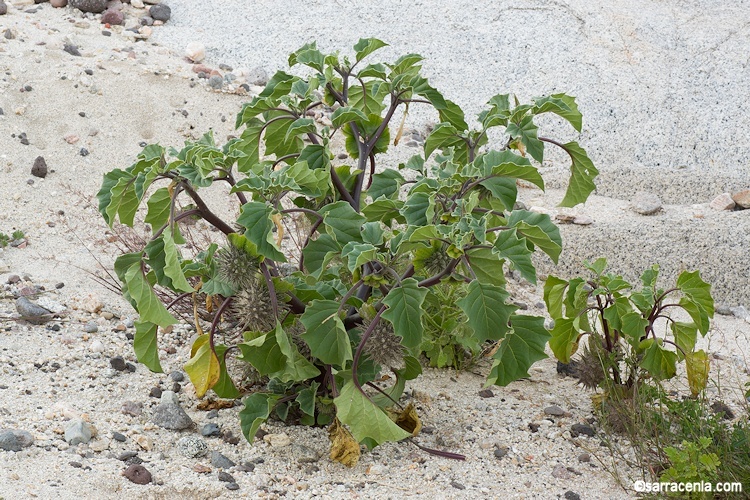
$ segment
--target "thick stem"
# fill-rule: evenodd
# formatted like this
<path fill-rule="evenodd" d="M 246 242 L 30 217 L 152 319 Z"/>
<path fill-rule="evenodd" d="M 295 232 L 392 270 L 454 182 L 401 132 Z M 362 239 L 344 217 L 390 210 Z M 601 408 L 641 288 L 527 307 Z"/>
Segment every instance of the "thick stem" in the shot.
<path fill-rule="evenodd" d="M 268 268 L 265 262 L 261 262 L 260 268 L 264 277 L 268 288 L 273 312 L 276 319 L 278 322 L 279 314 L 278 302 L 274 284 Z"/>
<path fill-rule="evenodd" d="M 195 203 L 202 217 L 210 224 L 226 235 L 231 234 L 236 232 L 234 228 L 225 223 L 222 219 L 215 215 L 208 207 L 203 200 L 191 186 L 186 181 L 180 181 L 185 191 Z"/>
<path fill-rule="evenodd" d="M 226 297 L 222 303 L 219 307 L 212 321 L 212 322 L 209 334 L 209 342 L 210 348 L 214 355 L 216 355 L 214 340 L 215 331 L 220 321 L 222 315 L 224 311 L 229 305 L 232 301 L 232 297 Z"/>
<path fill-rule="evenodd" d="M 419 287 L 429 287 L 434 285 L 440 282 L 442 278 L 449 275 L 453 272 L 459 261 L 459 259 L 452 259 L 446 268 L 441 272 L 418 283 Z"/>

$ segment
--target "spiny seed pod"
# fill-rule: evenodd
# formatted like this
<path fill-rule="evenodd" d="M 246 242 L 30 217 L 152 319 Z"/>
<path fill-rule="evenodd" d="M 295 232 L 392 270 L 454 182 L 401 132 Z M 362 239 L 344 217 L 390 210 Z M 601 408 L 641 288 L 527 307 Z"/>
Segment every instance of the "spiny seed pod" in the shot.
<path fill-rule="evenodd" d="M 437 274 L 445 270 L 450 263 L 452 259 L 447 253 L 445 245 L 440 241 L 438 246 L 434 246 L 430 249 L 431 251 L 430 255 L 426 256 L 422 262 L 422 267 L 431 275 Z"/>
<path fill-rule="evenodd" d="M 395 370 L 403 369 L 405 365 L 404 360 L 404 348 L 400 343 L 399 339 L 394 333 L 393 327 L 390 322 L 384 320 L 380 320 L 375 327 L 365 345 L 365 350 L 373 359 L 378 364 L 382 367 L 389 367 Z M 369 322 L 362 326 L 367 329 L 370 323 Z"/>
<path fill-rule="evenodd" d="M 256 282 L 239 289 L 234 296 L 230 309 L 231 315 L 237 319 L 243 331 L 265 332 L 270 330 L 275 329 L 277 317 L 274 312 L 269 291 L 264 283 Z M 284 308 L 285 303 L 277 301 L 280 313 Z"/>
<path fill-rule="evenodd" d="M 248 254 L 244 251 L 230 244 L 226 247 L 219 249 L 214 256 L 217 266 L 217 272 L 219 279 L 231 285 L 236 289 L 249 288 L 259 281 L 260 276 L 257 259 Z"/>
<path fill-rule="evenodd" d="M 588 341 L 588 345 L 583 348 L 580 359 L 577 363 L 577 374 L 580 382 L 587 388 L 592 390 L 598 387 L 601 382 L 605 379 L 605 374 L 603 365 L 607 356 L 600 336 L 595 334 L 590 334 Z"/>

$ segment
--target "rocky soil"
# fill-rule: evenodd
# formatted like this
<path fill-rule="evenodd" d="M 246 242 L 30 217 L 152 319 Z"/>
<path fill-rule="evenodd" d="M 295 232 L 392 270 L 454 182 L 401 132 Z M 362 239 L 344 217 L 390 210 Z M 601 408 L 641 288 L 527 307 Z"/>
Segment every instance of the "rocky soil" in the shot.
<path fill-rule="evenodd" d="M 600 425 L 592 418 L 590 396 L 556 371 L 555 363 L 548 359 L 532 367 L 531 377 L 504 388 L 484 388 L 485 362 L 466 372 L 429 370 L 409 386 L 405 398 L 414 401 L 425 426 L 417 442 L 423 446 L 465 454 L 465 462 L 431 456 L 410 443 L 389 444 L 365 454 L 352 471 L 329 460 L 327 431 L 268 422 L 252 446 L 240 434 L 237 406 L 225 408 L 198 400 L 182 369 L 190 354 L 191 326 L 184 324 L 161 336 L 163 374 L 152 374 L 136 361 L 132 349 L 134 311 L 97 279 L 116 257 L 117 238 L 101 221 L 94 197 L 105 170 L 127 167 L 146 141 L 175 146 L 212 128 L 220 140 L 233 133 L 234 115 L 276 68 L 234 68 L 217 60 L 203 60 L 201 43 L 175 51 L 151 42 L 152 34 L 173 15 L 152 1 L 112 2 L 97 13 L 23 0 L 0 3 L 0 67 L 0 233 L 25 233 L 0 252 L 0 498 L 281 498 L 393 498 L 629 498 L 638 472 L 620 462 L 621 484 L 611 476 L 612 455 L 600 442 Z M 554 208 L 562 193 L 553 188 L 546 194 L 524 189 L 521 198 L 530 208 L 550 213 L 563 224 L 567 263 L 590 257 L 585 249 L 602 250 L 607 246 L 590 244 L 622 228 L 641 228 L 656 221 L 679 233 L 689 221 L 706 225 L 709 235 L 747 224 L 748 211 L 732 210 L 730 201 L 706 199 L 699 205 L 662 205 L 661 200 L 599 197 L 570 213 Z M 721 286 L 722 306 L 707 344 L 722 383 L 712 385 L 708 393 L 740 414 L 744 403 L 740 388 L 748 379 L 750 317 L 742 305 L 748 278 L 739 264 L 726 263 L 729 272 L 714 275 Z M 539 289 L 512 280 L 515 297 L 533 313 L 542 314 Z M 637 239 L 623 245 L 634 269 L 651 264 L 653 253 Z M 418 126 L 406 151 L 413 155 L 421 140 Z M 80 0 L 70 3 L 97 12 L 97 2 Z M 725 251 L 739 251 L 750 243 L 740 238 Z M 742 196 L 739 187 L 728 194 Z"/>

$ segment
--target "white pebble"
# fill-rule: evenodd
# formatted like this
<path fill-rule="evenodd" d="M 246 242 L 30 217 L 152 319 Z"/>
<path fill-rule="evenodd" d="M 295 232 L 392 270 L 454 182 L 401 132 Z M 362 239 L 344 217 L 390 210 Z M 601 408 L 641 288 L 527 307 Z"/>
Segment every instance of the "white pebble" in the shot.
<path fill-rule="evenodd" d="M 185 54 L 192 62 L 198 63 L 204 60 L 205 56 L 205 46 L 199 42 L 190 42 L 185 49 Z"/>
<path fill-rule="evenodd" d="M 102 342 L 98 340 L 94 340 L 90 345 L 89 349 L 93 352 L 100 353 L 104 352 L 105 348 L 105 347 Z"/>

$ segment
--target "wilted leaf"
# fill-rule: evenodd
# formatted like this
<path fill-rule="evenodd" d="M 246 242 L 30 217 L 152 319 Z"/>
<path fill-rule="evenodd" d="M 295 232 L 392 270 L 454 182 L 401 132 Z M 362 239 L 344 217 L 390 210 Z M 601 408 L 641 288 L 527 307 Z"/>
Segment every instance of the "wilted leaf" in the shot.
<path fill-rule="evenodd" d="M 219 380 L 220 372 L 220 362 L 211 348 L 208 333 L 198 337 L 194 342 L 192 348 L 193 353 L 190 360 L 185 364 L 184 368 L 195 388 L 197 397 L 200 398 Z"/>
<path fill-rule="evenodd" d="M 707 355 L 703 350 L 693 352 L 688 352 L 685 357 L 687 376 L 691 392 L 694 397 L 698 396 L 706 387 L 708 379 L 708 374 L 710 367 L 710 361 Z"/>
<path fill-rule="evenodd" d="M 341 463 L 347 467 L 351 468 L 357 465 L 361 452 L 359 443 L 354 439 L 352 435 L 340 422 L 336 417 L 329 427 L 328 433 L 331 444 L 330 459 L 337 462 Z"/>
<path fill-rule="evenodd" d="M 412 401 L 396 416 L 395 422 L 398 426 L 415 436 L 417 436 L 421 430 L 422 425 Z"/>

